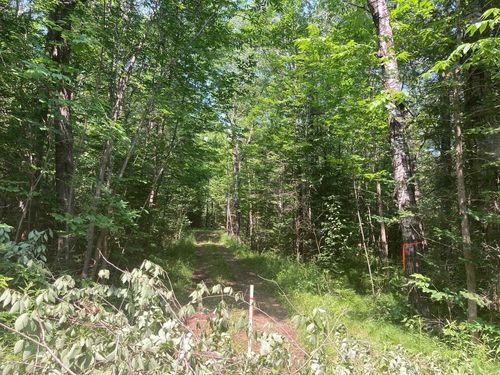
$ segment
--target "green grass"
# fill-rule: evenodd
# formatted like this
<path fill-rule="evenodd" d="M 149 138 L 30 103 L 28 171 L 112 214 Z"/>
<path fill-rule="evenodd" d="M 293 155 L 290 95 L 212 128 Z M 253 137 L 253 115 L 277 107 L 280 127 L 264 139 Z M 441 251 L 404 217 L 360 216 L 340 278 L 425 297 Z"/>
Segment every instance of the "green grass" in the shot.
<path fill-rule="evenodd" d="M 187 295 L 187 288 L 191 283 L 196 268 L 195 259 L 195 254 L 196 246 L 194 237 L 192 234 L 176 242 L 164 249 L 157 251 L 150 256 L 150 260 L 161 266 L 168 274 L 169 278 L 172 283 L 173 290 L 180 299 L 185 300 Z"/>
<path fill-rule="evenodd" d="M 184 297 L 192 286 L 197 270 L 203 268 L 206 272 L 204 275 L 204 281 L 212 283 L 223 283 L 227 280 L 233 277 L 231 268 L 226 261 L 224 257 L 218 256 L 209 256 L 203 257 L 203 265 L 197 257 L 197 251 L 219 252 L 218 248 L 219 233 L 211 231 L 196 230 L 180 240 L 163 249 L 153 252 L 149 259 L 162 267 L 168 274 L 173 286 L 174 292 L 179 296 Z"/>
<path fill-rule="evenodd" d="M 459 367 L 465 362 L 472 363 L 476 374 L 493 374 L 500 373 L 500 365 L 487 357 L 485 348 L 478 344 L 475 348 L 474 355 L 466 355 L 461 351 L 449 346 L 438 338 L 427 333 L 419 325 L 418 318 L 412 321 L 412 328 L 399 321 L 408 313 L 405 301 L 400 300 L 389 294 L 383 294 L 376 297 L 356 292 L 354 287 L 350 287 L 313 263 L 298 263 L 294 260 L 271 252 L 259 253 L 253 252 L 230 237 L 220 232 L 196 231 L 167 249 L 156 253 L 151 259 L 167 270 L 177 293 L 185 293 L 193 284 L 193 277 L 201 265 L 204 269 L 204 277 L 211 283 L 224 283 L 234 277 L 234 270 L 220 254 L 220 245 L 224 246 L 231 251 L 237 262 L 237 266 L 242 272 L 251 271 L 262 277 L 273 281 L 264 284 L 268 291 L 279 295 L 283 305 L 291 315 L 297 314 L 308 315 L 314 308 L 321 307 L 326 311 L 331 323 L 344 325 L 349 337 L 368 343 L 376 353 L 402 346 L 410 356 L 432 358 L 446 367 L 450 366 Z M 196 256 L 197 246 L 196 239 L 203 244 L 202 251 L 216 251 L 219 256 L 203 257 L 204 264 L 200 265 Z"/>
<path fill-rule="evenodd" d="M 205 281 L 210 281 L 211 284 L 225 284 L 226 281 L 234 278 L 234 273 L 232 269 L 224 257 L 219 255 L 215 256 L 207 256 L 203 258 L 204 262 L 203 266 L 206 271 L 207 280 Z M 219 252 L 218 245 L 210 244 L 205 244 L 203 247 L 203 251 L 218 253 Z"/>
<path fill-rule="evenodd" d="M 466 360 L 471 363 L 477 374 L 500 374 L 500 364 L 487 357 L 487 348 L 480 344 L 474 345 L 474 354 L 467 354 L 448 345 L 435 336 L 428 334 L 423 328 L 418 319 L 413 319 L 411 323 L 406 325 L 401 322 L 403 316 L 408 313 L 406 303 L 389 294 L 374 296 L 359 293 L 332 277 L 329 273 L 312 263 L 298 263 L 292 259 L 269 252 L 259 253 L 252 252 L 224 234 L 220 240 L 234 252 L 246 267 L 261 276 L 275 281 L 279 286 L 282 302 L 291 315 L 298 313 L 304 315 L 311 314 L 314 308 L 321 307 L 326 311 L 331 321 L 342 324 L 350 337 L 366 342 L 377 352 L 401 346 L 411 355 L 417 357 L 425 356 L 434 358 L 440 363 L 460 367 Z M 400 317 L 398 321 L 394 322 L 394 317 Z"/>

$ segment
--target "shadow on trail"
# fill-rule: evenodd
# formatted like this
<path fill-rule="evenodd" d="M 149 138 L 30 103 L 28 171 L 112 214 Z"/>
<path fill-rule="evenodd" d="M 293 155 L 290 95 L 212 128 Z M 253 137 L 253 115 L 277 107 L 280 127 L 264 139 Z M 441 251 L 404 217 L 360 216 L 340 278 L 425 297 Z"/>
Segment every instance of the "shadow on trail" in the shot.
<path fill-rule="evenodd" d="M 208 230 L 198 230 L 193 232 L 194 237 L 197 243 L 218 243 L 221 239 L 221 235 L 220 233 Z"/>
<path fill-rule="evenodd" d="M 248 310 L 249 292 L 249 285 L 254 284 L 255 307 L 253 319 L 253 327 L 256 332 L 273 332 L 281 334 L 291 343 L 294 361 L 302 359 L 304 351 L 298 341 L 296 331 L 288 316 L 287 312 L 280 303 L 278 296 L 280 292 L 277 286 L 259 277 L 254 270 L 264 271 L 268 275 L 261 275 L 266 278 L 271 278 L 273 262 L 262 264 L 263 259 L 257 258 L 237 257 L 234 251 L 219 243 L 220 235 L 212 233 L 195 233 L 196 244 L 193 255 L 195 270 L 193 274 L 191 291 L 195 289 L 196 285 L 203 281 L 210 290 L 216 284 L 232 287 L 233 292 L 243 292 L 243 299 L 237 302 L 231 297 L 209 296 L 203 300 L 203 305 L 211 311 L 223 298 L 232 312 L 231 315 L 245 315 Z M 207 309 L 205 312 L 200 311 L 193 316 L 191 324 L 206 320 Z M 236 341 L 247 343 L 246 333 L 238 333 Z"/>
<path fill-rule="evenodd" d="M 265 275 L 259 275 L 253 270 L 267 268 L 271 270 L 273 266 L 266 267 L 266 264 L 259 259 L 253 258 L 236 258 L 233 252 L 221 244 L 199 242 L 195 251 L 195 260 L 196 270 L 193 275 L 193 282 L 196 284 L 203 281 L 209 288 L 216 284 L 220 284 L 232 287 L 235 292 L 243 292 L 245 301 L 248 301 L 249 286 L 253 284 L 255 288 L 255 293 L 256 307 L 272 317 L 276 320 L 281 320 L 286 319 L 288 315 L 285 309 L 281 305 L 277 297 L 281 291 L 275 285 L 259 277 L 269 278 L 269 274 Z M 235 308 L 247 310 L 248 304 L 244 302 L 230 304 Z"/>

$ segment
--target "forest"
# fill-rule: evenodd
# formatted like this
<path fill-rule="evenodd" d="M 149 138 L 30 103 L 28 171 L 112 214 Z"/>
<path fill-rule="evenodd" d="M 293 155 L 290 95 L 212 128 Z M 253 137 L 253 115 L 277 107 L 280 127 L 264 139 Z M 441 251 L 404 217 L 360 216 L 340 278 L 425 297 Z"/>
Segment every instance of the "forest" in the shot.
<path fill-rule="evenodd" d="M 0 370 L 6 374 L 500 374 L 500 3 L 493 0 L 0 0 Z M 248 297 L 249 284 L 255 285 L 257 303 Z"/>

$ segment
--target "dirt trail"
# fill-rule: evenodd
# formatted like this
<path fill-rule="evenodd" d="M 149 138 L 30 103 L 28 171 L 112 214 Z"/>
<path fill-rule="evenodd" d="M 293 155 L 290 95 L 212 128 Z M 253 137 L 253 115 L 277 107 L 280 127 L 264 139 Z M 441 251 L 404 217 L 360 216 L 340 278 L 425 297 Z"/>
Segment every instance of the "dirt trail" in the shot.
<path fill-rule="evenodd" d="M 272 284 L 264 280 L 251 270 L 245 261 L 237 258 L 231 250 L 224 246 L 217 243 L 218 238 L 216 234 L 200 233 L 196 235 L 197 247 L 195 254 L 196 271 L 193 276 L 193 283 L 204 281 L 208 287 L 217 284 L 221 284 L 232 287 L 234 291 L 240 291 L 244 293 L 245 301 L 248 301 L 249 285 L 254 284 L 256 306 L 253 323 L 254 329 L 259 332 L 275 332 L 284 336 L 292 344 L 294 353 L 300 357 L 303 350 L 298 343 L 296 330 L 290 320 L 288 314 L 279 301 L 276 288 L 272 288 Z M 233 308 L 247 310 L 248 302 L 233 303 Z"/>

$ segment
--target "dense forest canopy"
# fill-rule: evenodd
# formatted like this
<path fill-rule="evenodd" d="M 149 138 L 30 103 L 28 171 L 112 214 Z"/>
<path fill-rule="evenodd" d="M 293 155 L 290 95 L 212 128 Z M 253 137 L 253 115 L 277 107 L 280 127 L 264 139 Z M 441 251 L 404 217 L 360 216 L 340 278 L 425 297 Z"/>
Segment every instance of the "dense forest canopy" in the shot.
<path fill-rule="evenodd" d="M 270 252 L 315 266 L 362 294 L 400 296 L 407 317 L 420 316 L 440 333 L 446 320 L 460 323 L 464 338 L 489 346 L 498 357 L 500 300 L 499 103 L 500 46 L 499 41 L 500 6 L 495 0 L 271 0 L 267 1 L 193 0 L 0 0 L 0 256 L 0 287 L 17 289 L 39 288 L 51 278 L 25 259 L 37 260 L 52 276 L 71 275 L 82 283 L 94 281 L 110 262 L 124 269 L 134 267 L 197 228 L 224 230 L 241 244 L 258 253 Z"/>

